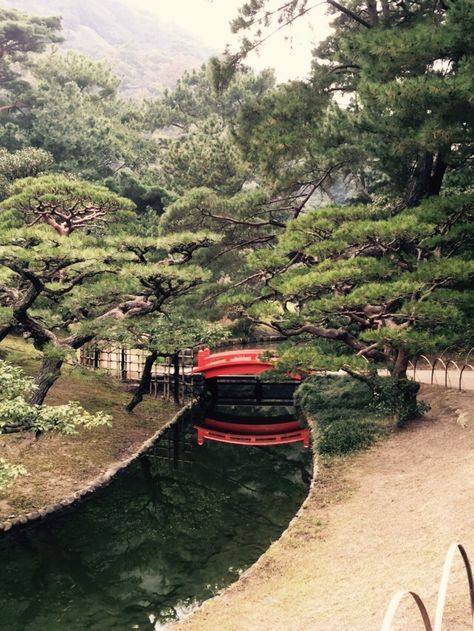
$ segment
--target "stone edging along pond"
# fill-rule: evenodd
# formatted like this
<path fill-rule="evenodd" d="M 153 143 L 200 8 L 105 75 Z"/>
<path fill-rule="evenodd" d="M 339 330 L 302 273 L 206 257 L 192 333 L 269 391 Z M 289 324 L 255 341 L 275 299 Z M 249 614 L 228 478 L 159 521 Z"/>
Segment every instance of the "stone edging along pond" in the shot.
<path fill-rule="evenodd" d="M 99 476 L 82 489 L 57 502 L 15 518 L 0 522 L 0 533 L 12 530 L 14 528 L 20 527 L 43 518 L 73 505 L 100 488 L 109 484 L 116 476 L 153 446 L 153 445 L 169 427 L 183 418 L 191 409 L 194 403 L 190 402 L 178 411 L 176 415 L 149 438 L 132 455 L 121 461 L 110 466 L 105 473 Z"/>

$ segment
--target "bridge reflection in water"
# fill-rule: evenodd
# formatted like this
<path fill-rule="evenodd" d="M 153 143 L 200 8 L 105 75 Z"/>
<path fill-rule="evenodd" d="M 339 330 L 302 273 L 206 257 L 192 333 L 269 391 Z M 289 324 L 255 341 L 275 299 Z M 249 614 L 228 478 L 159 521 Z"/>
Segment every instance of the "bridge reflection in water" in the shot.
<path fill-rule="evenodd" d="M 261 356 L 269 353 L 263 349 L 243 349 L 211 354 L 209 348 L 198 352 L 198 364 L 193 373 L 202 378 L 200 398 L 203 403 L 203 416 L 195 423 L 198 444 L 202 445 L 207 440 L 240 445 L 273 445 L 302 442 L 305 448 L 309 446 L 309 431 L 296 417 L 293 405 L 293 395 L 300 382 L 298 377 L 288 377 L 283 380 L 273 381 L 263 381 L 258 376 L 274 367 L 274 360 Z"/>
<path fill-rule="evenodd" d="M 311 475 L 311 454 L 295 445 L 239 449 L 209 441 L 202 447 L 197 446 L 192 425 L 185 420 L 177 426 L 171 427 L 149 453 L 110 484 L 73 509 L 40 522 L 17 533 L 0 536 L 0 631 L 116 631 L 135 628 L 157 631 L 236 579 L 243 570 L 253 563 L 284 530 L 306 496 Z"/>

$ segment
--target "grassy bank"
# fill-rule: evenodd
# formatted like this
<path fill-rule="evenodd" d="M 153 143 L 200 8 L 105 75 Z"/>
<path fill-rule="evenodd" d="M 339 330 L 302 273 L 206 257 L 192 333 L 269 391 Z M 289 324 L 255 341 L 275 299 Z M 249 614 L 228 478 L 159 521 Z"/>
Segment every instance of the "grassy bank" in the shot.
<path fill-rule="evenodd" d="M 175 414 L 177 408 L 173 404 L 153 399 L 146 399 L 131 416 L 125 412 L 124 406 L 131 396 L 120 383 L 99 373 L 88 371 L 79 367 L 65 367 L 61 376 L 49 393 L 46 402 L 51 405 L 61 404 L 71 400 L 77 401 L 91 414 L 102 409 L 113 416 L 112 428 L 103 427 L 90 430 L 82 430 L 77 435 L 69 436 L 55 434 L 43 435 L 37 441 L 32 433 L 0 435 L 0 456 L 15 464 L 22 464 L 29 474 L 20 477 L 12 487 L 0 490 L 0 522 L 40 509 L 84 488 L 115 464 L 125 459 L 137 450 L 142 443 L 149 438 Z M 3 358 L 22 367 L 28 373 L 34 373 L 40 359 L 28 343 L 15 338 L 7 338 L 0 346 L 0 353 Z"/>

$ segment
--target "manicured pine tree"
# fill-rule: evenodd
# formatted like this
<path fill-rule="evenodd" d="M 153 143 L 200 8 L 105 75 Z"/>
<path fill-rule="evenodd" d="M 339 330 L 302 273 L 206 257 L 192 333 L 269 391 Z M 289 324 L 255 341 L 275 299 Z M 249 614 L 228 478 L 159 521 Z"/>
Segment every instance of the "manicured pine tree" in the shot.
<path fill-rule="evenodd" d="M 241 308 L 253 321 L 268 325 L 302 344 L 288 355 L 287 369 L 294 365 L 318 368 L 344 366 L 351 371 L 365 367 L 367 361 L 386 366 L 402 390 L 409 358 L 417 352 L 432 352 L 450 345 L 468 344 L 472 331 L 472 200 L 467 185 L 474 148 L 472 89 L 472 47 L 465 41 L 474 24 L 474 4 L 461 0 L 452 3 L 424 2 L 415 4 L 355 2 L 338 9 L 334 34 L 316 50 L 311 80 L 307 83 L 296 82 L 283 87 L 244 108 L 237 134 L 272 190 L 299 190 L 304 172 L 315 185 L 327 176 L 351 178 L 345 201 L 356 198 L 365 204 L 301 210 L 279 236 L 277 247 L 263 248 L 249 257 L 253 273 L 231 302 L 234 310 Z M 347 94 L 344 104 L 338 105 L 333 95 Z M 265 3 L 251 3 L 257 12 Z"/>
<path fill-rule="evenodd" d="M 474 262 L 472 254 L 474 199 L 472 194 L 431 197 L 414 208 L 407 208 L 393 216 L 390 208 L 373 206 L 329 207 L 310 211 L 289 224 L 275 250 L 255 253 L 251 258 L 261 282 L 246 286 L 246 292 L 227 300 L 255 323 L 270 327 L 294 342 L 282 355 L 280 367 L 282 372 L 343 369 L 356 378 L 364 380 L 374 390 L 374 400 L 385 406 L 403 423 L 417 414 L 416 396 L 419 386 L 406 379 L 410 359 L 421 353 L 430 354 L 449 347 L 452 351 L 473 346 Z M 387 368 L 391 379 L 377 377 L 376 368 Z"/>
<path fill-rule="evenodd" d="M 65 357 L 108 329 L 110 320 L 143 316 L 159 311 L 168 302 L 197 286 L 207 276 L 200 267 L 189 263 L 196 251 L 213 243 L 215 238 L 207 233 L 193 233 L 161 239 L 154 237 L 140 238 L 140 225 L 133 211 L 133 203 L 112 193 L 105 188 L 61 176 L 52 175 L 18 181 L 12 189 L 13 195 L 2 203 L 0 216 L 2 231 L 0 251 L 1 275 L 0 293 L 2 324 L 0 331 L 1 339 L 14 329 L 29 335 L 37 349 L 43 352 L 43 363 L 36 380 L 37 387 L 31 397 L 32 402 L 41 403 L 58 376 Z"/>

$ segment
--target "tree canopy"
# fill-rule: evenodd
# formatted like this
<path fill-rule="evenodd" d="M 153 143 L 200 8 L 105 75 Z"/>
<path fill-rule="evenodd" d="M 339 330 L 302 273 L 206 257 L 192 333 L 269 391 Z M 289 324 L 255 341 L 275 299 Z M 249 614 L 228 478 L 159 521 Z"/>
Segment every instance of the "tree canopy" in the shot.
<path fill-rule="evenodd" d="M 474 155 L 473 52 L 474 6 L 470 0 L 401 2 L 390 0 L 326 1 L 334 19 L 332 33 L 313 50 L 310 77 L 277 85 L 270 70 L 256 75 L 243 65 L 245 54 L 274 31 L 298 19 L 311 19 L 312 4 L 305 0 L 290 0 L 274 10 L 266 0 L 253 0 L 243 5 L 232 27 L 243 36 L 240 55 L 227 55 L 185 75 L 159 97 L 139 103 L 124 101 L 118 94 L 119 81 L 107 66 L 78 54 L 45 49 L 60 37 L 58 20 L 5 12 L 3 71 L 11 73 L 3 84 L 0 130 L 0 339 L 13 330 L 30 337 L 45 359 L 34 396 L 38 403 L 58 374 L 65 355 L 94 339 L 137 339 L 149 356 L 216 332 L 216 322 L 272 328 L 289 338 L 285 369 L 342 366 L 353 372 L 370 364 L 387 366 L 394 378 L 403 379 L 410 356 L 423 350 L 435 352 L 448 345 L 474 344 L 472 320 L 472 167 Z M 29 68 L 23 81 L 14 73 Z"/>
<path fill-rule="evenodd" d="M 109 320 L 148 316 L 162 311 L 166 304 L 190 291 L 206 278 L 206 272 L 191 261 L 195 252 L 214 243 L 216 237 L 208 232 L 179 234 L 160 239 L 156 236 L 142 237 L 140 220 L 133 212 L 133 203 L 101 187 L 62 176 L 54 175 L 20 180 L 15 184 L 14 195 L 1 204 L 2 235 L 0 239 L 0 298 L 2 320 L 0 340 L 14 329 L 30 335 L 36 348 L 44 353 L 44 367 L 37 380 L 37 390 L 31 395 L 34 402 L 41 403 L 48 389 L 57 378 L 65 356 L 107 330 Z"/>
<path fill-rule="evenodd" d="M 31 57 L 29 53 L 39 53 L 44 51 L 49 44 L 62 41 L 62 37 L 59 32 L 61 27 L 61 18 L 32 16 L 17 10 L 0 8 L 0 92 L 3 103 L 2 110 L 9 109 L 21 109 L 21 103 L 11 99 L 21 95 L 20 91 L 24 86 L 24 82 L 21 78 L 21 68 L 29 65 Z"/>
<path fill-rule="evenodd" d="M 244 230 L 259 230 L 259 238 L 252 242 L 244 277 L 230 273 L 236 281 L 222 301 L 261 325 L 267 324 L 289 337 L 297 336 L 313 353 L 313 359 L 300 347 L 295 351 L 311 365 L 363 365 L 366 360 L 385 363 L 394 376 L 404 376 L 409 357 L 416 352 L 438 349 L 472 339 L 471 301 L 472 267 L 472 200 L 468 192 L 474 147 L 472 96 L 472 48 L 466 43 L 467 31 L 473 27 L 474 6 L 461 0 L 454 3 L 422 2 L 412 6 L 391 2 L 330 3 L 336 15 L 333 34 L 315 49 L 310 81 L 293 81 L 270 90 L 258 99 L 248 99 L 237 114 L 232 133 L 254 169 L 256 190 L 244 217 L 236 197 L 193 191 L 168 208 L 169 217 L 219 222 L 226 235 L 236 224 Z M 245 4 L 233 27 L 246 32 L 257 26 L 262 31 L 243 43 L 243 55 L 262 38 L 274 16 L 283 24 L 299 17 L 310 8 L 306 2 L 288 2 L 273 15 L 263 0 Z"/>

